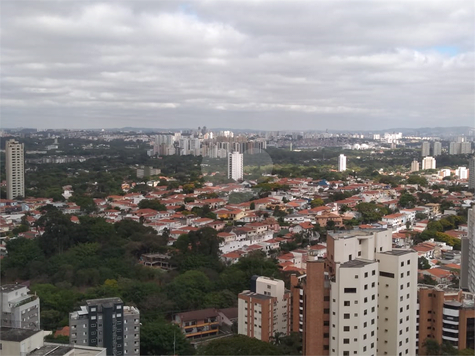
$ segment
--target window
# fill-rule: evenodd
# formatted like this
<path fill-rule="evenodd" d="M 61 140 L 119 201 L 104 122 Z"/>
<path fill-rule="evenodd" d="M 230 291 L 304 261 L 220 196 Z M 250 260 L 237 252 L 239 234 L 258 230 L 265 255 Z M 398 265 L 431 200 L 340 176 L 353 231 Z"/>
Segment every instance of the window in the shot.
<path fill-rule="evenodd" d="M 410 282 L 408 282 L 407 285 L 407 287 L 410 287 Z"/>
<path fill-rule="evenodd" d="M 401 273 L 400 277 L 403 278 L 404 277 L 404 273 Z"/>
<path fill-rule="evenodd" d="M 405 266 L 404 265 L 404 261 L 401 262 L 401 267 Z"/>
<path fill-rule="evenodd" d="M 367 290 L 368 289 L 368 285 L 366 285 L 368 284 L 364 285 L 364 290 Z"/>
<path fill-rule="evenodd" d="M 407 261 L 407 265 L 410 265 L 410 262 L 412 261 L 408 260 Z"/>
<path fill-rule="evenodd" d="M 331 309 L 325 308 L 324 310 L 324 314 L 329 314 L 330 310 Z"/>
<path fill-rule="evenodd" d="M 363 340 L 366 340 L 367 338 L 367 334 L 364 334 L 363 336 Z"/>
<path fill-rule="evenodd" d="M 374 336 L 375 332 L 374 334 L 374 330 L 372 331 L 371 332 L 371 336 Z"/>
<path fill-rule="evenodd" d="M 368 302 L 368 298 L 366 296 L 364 299 L 364 303 L 367 303 Z"/>
<path fill-rule="evenodd" d="M 344 288 L 344 293 L 356 293 L 357 291 L 357 289 L 355 288 Z"/>
<path fill-rule="evenodd" d="M 350 306 L 350 301 L 344 301 L 344 306 Z"/>
<path fill-rule="evenodd" d="M 343 356 L 349 356 L 349 351 L 344 351 L 343 354 Z"/>
<path fill-rule="evenodd" d="M 373 277 L 376 273 L 376 271 L 374 269 L 372 272 Z"/>
<path fill-rule="evenodd" d="M 329 338 L 329 333 L 324 333 L 324 338 Z"/>
<path fill-rule="evenodd" d="M 379 275 L 383 277 L 394 278 L 394 273 L 390 273 L 381 271 L 380 270 Z"/>
<path fill-rule="evenodd" d="M 375 300 L 375 294 L 372 295 L 372 300 Z"/>
<path fill-rule="evenodd" d="M 325 326 L 329 326 L 329 321 L 324 321 L 323 324 Z"/>
<path fill-rule="evenodd" d="M 344 326 L 344 331 L 346 332 L 350 331 L 350 327 L 348 326 Z"/>
<path fill-rule="evenodd" d="M 367 309 L 364 310 L 364 315 L 367 315 Z"/>
<path fill-rule="evenodd" d="M 410 274 L 410 271 L 407 271 L 407 276 L 411 275 Z"/>
<path fill-rule="evenodd" d="M 369 277 L 368 276 L 368 272 L 365 272 L 364 275 L 365 278 Z"/>
<path fill-rule="evenodd" d="M 372 282 L 372 287 L 375 287 L 375 282 Z"/>
<path fill-rule="evenodd" d="M 346 338 L 344 339 L 343 340 L 344 345 L 345 344 L 349 344 L 350 343 L 350 339 Z"/>
<path fill-rule="evenodd" d="M 363 325 L 365 329 L 367 326 L 367 322 L 363 322 L 365 323 Z"/>
<path fill-rule="evenodd" d="M 344 315 L 344 319 L 350 319 L 350 314 L 349 313 L 345 313 Z"/>

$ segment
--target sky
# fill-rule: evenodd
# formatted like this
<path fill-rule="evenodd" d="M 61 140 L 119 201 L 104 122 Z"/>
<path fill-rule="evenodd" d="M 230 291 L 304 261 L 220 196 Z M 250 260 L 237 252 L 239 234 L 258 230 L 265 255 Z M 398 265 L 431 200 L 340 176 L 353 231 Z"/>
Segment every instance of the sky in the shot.
<path fill-rule="evenodd" d="M 24 127 L 49 128 L 118 128 L 123 127 L 178 128 L 214 127 L 265 130 L 381 130 L 396 127 L 475 126 L 475 4 L 472 0 L 356 1 L 325 0 L 305 1 L 164 1 L 2 0 L 0 4 L 1 102 L 0 128 Z"/>

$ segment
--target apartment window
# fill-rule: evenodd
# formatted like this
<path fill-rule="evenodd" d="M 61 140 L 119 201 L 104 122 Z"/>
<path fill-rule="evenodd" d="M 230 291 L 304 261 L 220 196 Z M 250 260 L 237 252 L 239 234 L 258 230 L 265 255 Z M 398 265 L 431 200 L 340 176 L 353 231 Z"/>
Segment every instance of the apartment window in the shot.
<path fill-rule="evenodd" d="M 323 324 L 325 326 L 329 326 L 329 321 L 324 321 Z"/>
<path fill-rule="evenodd" d="M 407 294 L 406 297 L 408 300 L 410 298 L 410 294 Z"/>
<path fill-rule="evenodd" d="M 376 272 L 375 270 L 372 270 L 372 274 L 373 276 L 377 273 Z"/>
<path fill-rule="evenodd" d="M 407 260 L 407 265 L 410 265 L 410 260 Z"/>
<path fill-rule="evenodd" d="M 375 294 L 372 295 L 372 300 L 375 300 Z"/>
<path fill-rule="evenodd" d="M 362 255 L 361 251 L 358 251 L 358 256 L 360 257 Z"/>
<path fill-rule="evenodd" d="M 364 310 L 364 315 L 367 315 L 367 309 Z"/>
<path fill-rule="evenodd" d="M 324 309 L 324 314 L 329 314 L 330 310 L 327 308 Z"/>
<path fill-rule="evenodd" d="M 324 301 L 330 301 L 330 297 L 328 296 L 324 296 Z"/>
<path fill-rule="evenodd" d="M 350 314 L 349 313 L 345 313 L 344 315 L 344 319 L 350 319 Z"/>
<path fill-rule="evenodd" d="M 369 277 L 368 276 L 368 272 L 365 272 L 364 275 L 365 278 Z"/>
<path fill-rule="evenodd" d="M 405 266 L 404 265 L 404 261 L 401 262 L 401 267 Z"/>
<path fill-rule="evenodd" d="M 403 290 L 404 286 L 403 288 L 403 285 L 400 285 L 400 290 Z"/>
<path fill-rule="evenodd" d="M 375 307 L 372 307 L 371 310 L 373 312 L 375 312 Z"/>
<path fill-rule="evenodd" d="M 403 301 L 403 296 L 401 296 L 400 299 L 400 301 Z"/>
<path fill-rule="evenodd" d="M 344 326 L 344 331 L 346 332 L 350 331 L 350 327 L 348 326 Z"/>
<path fill-rule="evenodd" d="M 343 354 L 343 356 L 349 356 L 349 351 L 344 351 Z"/>
<path fill-rule="evenodd" d="M 364 303 L 367 303 L 368 302 L 368 298 L 366 296 L 364 299 Z"/>
<path fill-rule="evenodd" d="M 96 312 L 97 308 L 96 310 L 96 307 L 91 307 L 91 312 Z"/>
<path fill-rule="evenodd" d="M 368 289 L 368 285 L 367 284 L 364 286 L 364 290 L 367 290 Z"/>
<path fill-rule="evenodd" d="M 402 341 L 400 341 L 399 344 L 399 346 L 402 346 Z"/>
<path fill-rule="evenodd" d="M 91 320 L 96 320 L 96 316 L 91 316 Z"/>
<path fill-rule="evenodd" d="M 345 344 L 349 344 L 350 343 L 350 339 L 346 338 L 344 339 L 343 340 L 344 345 Z"/>
<path fill-rule="evenodd" d="M 365 329 L 367 326 L 367 322 L 364 322 L 364 325 L 363 325 Z"/>
<path fill-rule="evenodd" d="M 374 343 L 371 343 L 371 348 L 374 348 Z"/>
<path fill-rule="evenodd" d="M 324 338 L 329 338 L 329 333 L 324 333 Z"/>
<path fill-rule="evenodd" d="M 354 313 L 354 316 L 357 317 L 358 317 L 358 313 Z"/>
<path fill-rule="evenodd" d="M 400 277 L 403 278 L 404 277 L 404 273 L 401 273 Z"/>
<path fill-rule="evenodd" d="M 372 331 L 371 332 L 371 336 L 374 336 L 375 332 L 374 334 L 374 330 Z"/>
<path fill-rule="evenodd" d="M 363 340 L 366 340 L 367 338 L 367 334 L 364 334 L 363 336 Z"/>
<path fill-rule="evenodd" d="M 410 282 L 408 282 L 407 285 L 407 287 L 410 287 Z"/>
<path fill-rule="evenodd" d="M 350 262 L 352 259 L 352 254 L 350 254 L 348 258 Z"/>
<path fill-rule="evenodd" d="M 410 271 L 407 271 L 407 276 L 411 275 L 410 274 Z"/>
<path fill-rule="evenodd" d="M 403 312 L 403 308 L 401 306 L 400 308 L 400 312 Z"/>
<path fill-rule="evenodd" d="M 402 335 L 402 330 L 399 330 L 399 335 Z"/>
<path fill-rule="evenodd" d="M 329 345 L 325 345 L 323 346 L 324 350 L 329 350 Z"/>
<path fill-rule="evenodd" d="M 403 323 L 403 319 L 401 318 L 399 322 L 401 325 Z"/>
<path fill-rule="evenodd" d="M 380 270 L 379 275 L 383 277 L 394 278 L 394 273 L 390 273 L 381 271 Z"/>
<path fill-rule="evenodd" d="M 344 301 L 344 306 L 350 306 L 350 301 Z"/>
<path fill-rule="evenodd" d="M 375 282 L 372 282 L 372 287 L 375 287 Z"/>
<path fill-rule="evenodd" d="M 355 288 L 344 288 L 344 293 L 356 293 L 357 291 L 357 289 Z"/>
<path fill-rule="evenodd" d="M 363 348 L 364 353 L 365 351 L 366 353 L 367 348 L 365 345 Z"/>

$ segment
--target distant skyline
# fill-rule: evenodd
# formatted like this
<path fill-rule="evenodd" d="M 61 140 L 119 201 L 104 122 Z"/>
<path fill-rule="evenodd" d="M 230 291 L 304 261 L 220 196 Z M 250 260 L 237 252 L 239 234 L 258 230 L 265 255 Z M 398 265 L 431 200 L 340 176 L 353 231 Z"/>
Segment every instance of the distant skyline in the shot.
<path fill-rule="evenodd" d="M 262 130 L 383 130 L 393 127 L 417 128 L 422 127 L 475 126 L 475 35 L 473 29 L 475 6 L 473 1 L 303 1 L 103 1 L 24 1 L 2 0 L 0 5 L 1 95 L 0 128 L 25 127 L 50 128 L 108 128 L 131 127 L 169 128 L 202 126 Z"/>

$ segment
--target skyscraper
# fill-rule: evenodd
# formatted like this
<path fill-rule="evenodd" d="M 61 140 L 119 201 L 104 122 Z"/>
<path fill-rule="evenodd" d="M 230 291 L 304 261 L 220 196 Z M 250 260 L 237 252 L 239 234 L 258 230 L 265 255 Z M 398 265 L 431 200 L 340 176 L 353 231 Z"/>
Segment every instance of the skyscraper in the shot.
<path fill-rule="evenodd" d="M 469 174 L 468 178 L 469 180 L 469 189 L 475 189 L 475 156 L 474 156 L 469 159 Z"/>
<path fill-rule="evenodd" d="M 434 142 L 433 145 L 433 156 L 436 156 L 441 155 L 442 149 L 442 147 L 441 142 Z"/>
<path fill-rule="evenodd" d="M 466 237 L 462 237 L 461 254 L 461 263 L 460 286 L 461 289 L 471 291 L 469 292 L 475 293 L 475 208 L 468 209 L 468 233 Z"/>
<path fill-rule="evenodd" d="M 346 171 L 346 156 L 344 154 L 340 154 L 338 161 L 338 171 L 342 172 L 345 171 Z"/>
<path fill-rule="evenodd" d="M 24 168 L 24 143 L 21 144 L 15 140 L 7 140 L 5 150 L 6 154 L 5 159 L 6 168 L 7 188 L 7 199 L 14 199 L 19 196 L 24 197 L 25 195 Z"/>
<path fill-rule="evenodd" d="M 70 313 L 69 317 L 70 335 L 70 342 L 74 344 L 92 346 L 98 346 L 107 348 L 107 355 L 117 356 L 122 355 L 140 355 L 140 314 L 137 308 L 130 306 L 124 306 L 123 301 L 119 298 L 105 298 L 101 299 L 86 300 L 86 305 L 80 307 L 80 310 Z"/>
<path fill-rule="evenodd" d="M 423 143 L 422 141 L 421 151 L 422 157 L 429 156 L 430 154 L 430 142 L 426 141 L 424 141 Z"/>
<path fill-rule="evenodd" d="M 235 151 L 233 152 L 228 153 L 228 178 L 237 181 L 243 179 L 243 154 Z"/>

